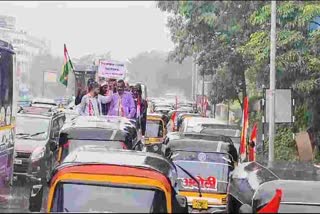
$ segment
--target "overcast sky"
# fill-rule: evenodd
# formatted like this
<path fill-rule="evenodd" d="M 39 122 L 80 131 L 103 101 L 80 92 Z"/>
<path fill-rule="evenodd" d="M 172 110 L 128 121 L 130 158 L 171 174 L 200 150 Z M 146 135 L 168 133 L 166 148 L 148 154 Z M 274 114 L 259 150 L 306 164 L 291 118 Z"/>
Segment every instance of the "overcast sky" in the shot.
<path fill-rule="evenodd" d="M 168 51 L 173 47 L 168 31 L 165 26 L 166 20 L 165 14 L 158 9 L 155 2 L 145 1 L 140 2 L 136 1 L 129 2 L 121 1 L 91 2 L 93 1 L 81 2 L 35 2 L 20 2 L 0 2 L 0 14 L 15 16 L 18 29 L 23 29 L 38 37 L 43 37 L 51 41 L 51 49 L 53 54 L 59 56 L 63 56 L 63 44 L 66 43 L 69 53 L 71 57 L 79 57 L 86 54 L 93 53 L 106 53 L 110 51 L 114 60 L 122 60 L 133 57 L 141 52 L 146 51 L 157 50 Z"/>

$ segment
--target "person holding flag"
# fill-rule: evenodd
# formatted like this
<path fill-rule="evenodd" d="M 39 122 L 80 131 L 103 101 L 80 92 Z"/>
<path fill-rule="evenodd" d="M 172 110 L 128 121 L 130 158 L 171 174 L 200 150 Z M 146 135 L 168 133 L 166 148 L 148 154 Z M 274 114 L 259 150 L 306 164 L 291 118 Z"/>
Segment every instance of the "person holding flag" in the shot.
<path fill-rule="evenodd" d="M 256 149 L 257 133 L 258 129 L 257 131 L 257 124 L 255 123 L 251 133 L 251 137 L 250 138 L 248 152 L 249 150 L 249 161 L 255 161 L 256 159 Z"/>

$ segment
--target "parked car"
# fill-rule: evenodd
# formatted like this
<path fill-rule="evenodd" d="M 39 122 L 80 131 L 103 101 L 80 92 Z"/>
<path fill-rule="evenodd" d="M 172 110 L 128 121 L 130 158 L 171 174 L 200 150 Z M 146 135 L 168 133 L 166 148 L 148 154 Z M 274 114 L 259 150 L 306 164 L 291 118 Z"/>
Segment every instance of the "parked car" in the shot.
<path fill-rule="evenodd" d="M 52 110 L 52 108 L 36 107 L 25 107 L 20 109 L 17 115 L 16 128 L 16 141 L 15 148 L 14 171 L 14 176 L 15 180 L 23 177 L 30 181 L 40 180 L 44 182 L 48 180 L 52 168 L 56 160 L 56 150 L 58 143 L 59 132 L 65 121 L 65 114 L 58 111 Z"/>

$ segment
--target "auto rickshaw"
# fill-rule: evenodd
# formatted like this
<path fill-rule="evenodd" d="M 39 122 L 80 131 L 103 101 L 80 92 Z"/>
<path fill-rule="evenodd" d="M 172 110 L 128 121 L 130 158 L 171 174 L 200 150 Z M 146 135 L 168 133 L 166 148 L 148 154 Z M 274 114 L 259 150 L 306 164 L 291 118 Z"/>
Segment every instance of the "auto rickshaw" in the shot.
<path fill-rule="evenodd" d="M 148 114 L 147 116 L 146 129 L 144 143 L 145 147 L 145 151 L 149 152 L 153 152 L 161 154 L 161 148 L 164 137 L 166 133 L 165 123 L 163 119 L 164 115 L 160 114 Z"/>
<path fill-rule="evenodd" d="M 177 130 L 179 130 L 182 123 L 183 123 L 184 119 L 188 118 L 197 117 L 202 117 L 200 114 L 196 113 L 181 113 L 177 118 Z"/>
<path fill-rule="evenodd" d="M 65 159 L 62 164 L 56 167 L 52 174 L 49 186 L 46 211 L 48 212 L 104 212 L 127 213 L 187 213 L 187 201 L 186 197 L 178 195 L 173 187 L 176 185 L 177 172 L 175 166 L 170 162 L 157 154 L 124 150 L 112 150 L 108 148 L 100 146 L 82 146 L 70 153 Z M 43 185 L 33 185 L 29 201 L 29 210 L 33 212 L 40 211 L 43 192 Z"/>
<path fill-rule="evenodd" d="M 60 132 L 59 141 L 58 163 L 60 163 L 70 152 L 78 147 L 85 145 L 102 145 L 107 146 L 111 148 L 118 149 L 126 149 L 130 150 L 134 149 L 141 150 L 140 143 L 137 139 L 137 134 L 136 130 L 131 123 L 127 122 L 123 118 L 119 117 L 111 117 L 107 116 L 95 117 L 89 116 L 87 117 L 81 116 L 73 119 L 71 122 L 64 124 Z"/>
<path fill-rule="evenodd" d="M 240 164 L 234 171 L 230 177 L 230 181 L 228 194 L 227 207 L 229 213 L 303 213 L 320 213 L 320 199 L 319 195 L 320 189 L 320 173 L 319 169 L 310 163 L 304 163 L 276 161 L 272 163 L 262 162 L 247 162 Z M 280 207 L 277 209 L 272 209 L 272 208 Z"/>
<path fill-rule="evenodd" d="M 230 137 L 222 135 L 211 134 L 193 133 L 188 133 L 172 132 L 174 133 L 170 133 L 170 135 L 167 135 L 163 143 L 164 144 L 163 149 L 162 150 L 164 155 L 166 156 L 165 152 L 168 152 L 164 150 L 166 150 L 166 146 L 165 145 L 168 145 L 169 142 L 173 140 L 184 139 L 189 139 L 213 141 L 221 141 L 227 143 L 228 143 L 228 152 L 232 157 L 233 161 L 233 165 L 236 167 L 238 163 L 238 153 L 237 149 L 232 140 Z"/>
<path fill-rule="evenodd" d="M 230 147 L 230 142 L 215 140 L 191 139 L 183 138 L 181 139 L 170 140 L 165 149 L 165 156 L 174 162 L 178 170 L 178 186 L 179 194 L 187 197 L 189 208 L 189 212 L 222 213 L 226 211 L 227 197 L 227 189 L 229 180 L 229 176 L 234 167 L 234 161 L 232 156 L 229 152 Z"/>

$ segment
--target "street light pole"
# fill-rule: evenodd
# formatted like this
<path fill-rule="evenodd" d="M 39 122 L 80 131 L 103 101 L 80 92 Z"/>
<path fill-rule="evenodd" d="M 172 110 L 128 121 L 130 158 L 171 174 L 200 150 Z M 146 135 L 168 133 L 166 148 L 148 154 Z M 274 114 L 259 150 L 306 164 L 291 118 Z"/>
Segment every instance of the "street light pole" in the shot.
<path fill-rule="evenodd" d="M 274 161 L 274 146 L 275 124 L 275 83 L 276 57 L 276 1 L 271 1 L 271 31 L 270 38 L 271 42 L 270 51 L 270 86 L 269 95 L 270 99 L 269 124 L 269 149 L 268 158 L 270 164 Z"/>

